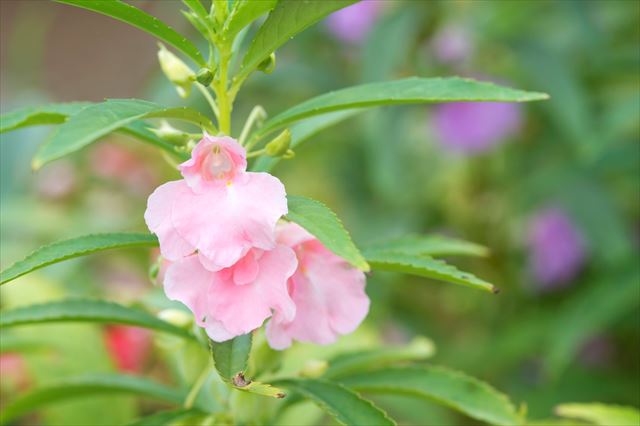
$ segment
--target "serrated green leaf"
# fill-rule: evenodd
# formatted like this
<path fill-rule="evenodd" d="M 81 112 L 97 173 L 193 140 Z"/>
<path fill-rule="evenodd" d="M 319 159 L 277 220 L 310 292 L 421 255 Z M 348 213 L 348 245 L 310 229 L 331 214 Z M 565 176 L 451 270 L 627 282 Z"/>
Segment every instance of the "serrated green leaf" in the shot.
<path fill-rule="evenodd" d="M 355 390 L 368 393 L 401 394 L 411 395 L 426 398 L 450 407 L 472 418 L 492 424 L 510 426 L 522 424 L 522 420 L 513 405 L 505 395 L 500 393 L 487 384 L 462 373 L 440 367 L 429 366 L 427 367 L 390 367 L 377 371 L 372 371 L 339 379 L 344 385 Z"/>
<path fill-rule="evenodd" d="M 214 131 L 212 122 L 198 111 L 185 107 L 167 108 L 151 102 L 131 99 L 114 99 L 89 106 L 71 117 L 54 132 L 51 139 L 40 147 L 33 161 L 33 167 L 37 169 L 46 163 L 76 151 L 118 129 L 126 126 L 138 120 L 150 118 L 171 118 L 190 122 L 210 131 Z"/>
<path fill-rule="evenodd" d="M 356 110 L 336 111 L 338 112 L 329 113 L 303 120 L 291 126 L 290 130 L 291 134 L 291 142 L 290 149 L 297 149 L 301 144 L 326 128 L 339 123 L 363 111 L 361 108 Z M 256 161 L 252 167 L 252 171 L 262 171 L 269 172 L 281 159 L 281 157 L 275 157 L 261 156 Z"/>
<path fill-rule="evenodd" d="M 624 406 L 602 404 L 600 403 L 565 403 L 557 406 L 554 411 L 558 416 L 574 419 L 584 420 L 597 425 L 608 426 L 616 425 L 617 426 L 636 426 L 640 424 L 640 412 L 637 408 Z"/>
<path fill-rule="evenodd" d="M 150 329 L 188 338 L 195 338 L 192 334 L 185 330 L 160 319 L 144 311 L 105 301 L 89 299 L 69 299 L 59 301 L 27 306 L 7 311 L 3 311 L 0 317 L 0 328 L 41 323 L 80 322 L 113 323 L 129 325 Z"/>
<path fill-rule="evenodd" d="M 400 347 L 382 348 L 341 354 L 330 360 L 329 361 L 329 367 L 322 377 L 329 378 L 334 378 L 344 376 L 385 366 L 398 363 L 420 361 L 430 358 L 435 354 L 435 346 L 431 340 L 423 337 L 417 337 L 410 344 Z"/>
<path fill-rule="evenodd" d="M 181 404 L 185 396 L 182 392 L 142 378 L 131 376 L 111 374 L 97 374 L 63 380 L 32 391 L 15 399 L 4 406 L 0 416 L 0 424 L 5 424 L 16 418 L 34 411 L 46 405 L 70 399 L 95 395 L 114 394 L 131 394 L 165 401 L 176 404 Z"/>
<path fill-rule="evenodd" d="M 72 102 L 68 103 L 62 103 L 31 107 L 26 107 L 15 110 L 0 116 L 0 133 L 6 132 L 30 126 L 57 124 L 64 123 L 70 115 L 74 115 L 84 108 L 93 104 L 89 102 Z"/>
<path fill-rule="evenodd" d="M 325 0 L 321 1 L 309 0 L 297 0 L 295 1 L 280 1 L 272 11 L 255 36 L 243 60 L 239 75 L 240 79 L 251 72 L 274 51 L 297 34 L 326 16 L 335 11 L 356 2 L 358 0 Z"/>
<path fill-rule="evenodd" d="M 190 420 L 196 417 L 205 415 L 202 411 L 191 409 L 176 409 L 178 410 L 161 411 L 139 419 L 128 425 L 131 426 L 167 426 L 179 424 L 183 424 L 182 422 L 188 419 Z"/>
<path fill-rule="evenodd" d="M 251 333 L 239 336 L 224 342 L 217 342 L 211 341 L 211 349 L 215 367 L 222 378 L 227 382 L 232 383 L 238 374 L 244 374 L 247 365 L 252 343 L 252 336 Z"/>
<path fill-rule="evenodd" d="M 154 36 L 181 51 L 195 61 L 198 65 L 203 66 L 207 64 L 202 55 L 193 43 L 185 37 L 177 32 L 165 23 L 141 10 L 122 1 L 118 0 L 54 0 L 58 2 L 86 9 L 106 15 L 134 26 Z"/>
<path fill-rule="evenodd" d="M 464 285 L 469 287 L 494 293 L 499 291 L 495 286 L 485 281 L 478 278 L 471 273 L 463 272 L 441 260 L 432 258 L 428 256 L 419 256 L 400 253 L 389 251 L 375 251 L 371 250 L 366 253 L 366 258 L 373 269 L 399 272 L 426 277 L 450 283 Z"/>
<path fill-rule="evenodd" d="M 323 204 L 315 200 L 304 197 L 291 195 L 287 197 L 288 201 L 288 211 L 287 218 L 303 227 L 317 238 L 330 250 L 356 267 L 367 272 L 370 268 L 367 262 L 353 242 L 349 234 L 333 211 Z"/>
<path fill-rule="evenodd" d="M 99 251 L 117 248 L 136 247 L 149 247 L 158 246 L 157 238 L 151 234 L 131 233 L 106 233 L 104 234 L 94 234 L 56 242 L 39 248 L 23 259 L 17 262 L 0 272 L 0 285 L 8 282 L 37 269 L 59 262 L 73 258 L 90 254 Z"/>
<path fill-rule="evenodd" d="M 351 87 L 327 93 L 308 100 L 277 115 L 266 122 L 259 134 L 264 134 L 304 118 L 339 110 L 387 105 L 471 101 L 520 102 L 542 100 L 549 98 L 547 94 L 535 92 L 530 92 L 499 86 L 492 83 L 478 81 L 456 77 L 444 78 L 423 78 L 413 77 L 401 80 L 371 83 Z"/>
<path fill-rule="evenodd" d="M 275 383 L 280 386 L 298 392 L 315 403 L 341 424 L 357 426 L 362 425 L 374 425 L 379 426 L 396 424 L 384 411 L 377 407 L 370 401 L 363 398 L 353 391 L 333 382 L 314 379 L 285 379 Z"/>
<path fill-rule="evenodd" d="M 370 245 L 363 250 L 366 258 L 367 252 L 373 253 L 378 252 L 392 252 L 415 256 L 435 256 L 433 257 L 462 255 L 467 256 L 478 256 L 483 257 L 488 255 L 489 251 L 486 247 L 466 241 L 438 235 L 427 236 L 411 235 L 380 242 Z"/>
<path fill-rule="evenodd" d="M 278 1 L 276 0 L 264 0 L 260 1 L 248 0 L 238 0 L 234 5 L 232 11 L 225 24 L 225 35 L 230 38 L 232 38 L 245 27 L 264 14 L 272 10 L 276 5 Z"/>

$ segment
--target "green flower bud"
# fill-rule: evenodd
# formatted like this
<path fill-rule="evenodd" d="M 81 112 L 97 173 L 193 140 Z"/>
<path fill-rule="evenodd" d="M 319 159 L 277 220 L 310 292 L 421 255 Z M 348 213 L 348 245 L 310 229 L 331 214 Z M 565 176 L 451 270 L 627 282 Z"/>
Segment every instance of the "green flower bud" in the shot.
<path fill-rule="evenodd" d="M 183 98 L 188 97 L 190 93 L 192 84 L 195 77 L 194 72 L 180 59 L 166 48 L 163 44 L 159 44 L 160 48 L 158 55 L 160 65 L 164 73 L 170 81 L 174 84 L 179 95 Z"/>
<path fill-rule="evenodd" d="M 171 126 L 166 120 L 162 120 L 159 128 L 155 129 L 155 128 L 148 129 L 159 137 L 166 141 L 176 145 L 183 145 L 195 137 L 197 138 L 199 136 L 184 132 Z"/>
<path fill-rule="evenodd" d="M 258 65 L 257 69 L 265 73 L 266 74 L 270 74 L 275 68 L 276 64 L 276 60 L 275 53 L 271 53 L 269 57 L 264 60 Z"/>
<path fill-rule="evenodd" d="M 321 360 L 313 359 L 306 361 L 300 373 L 301 376 L 309 378 L 317 378 L 323 375 L 329 366 L 327 361 Z"/>
<path fill-rule="evenodd" d="M 212 71 L 210 69 L 206 68 L 201 68 L 196 75 L 196 81 L 206 87 L 208 87 L 211 83 L 213 79 L 214 75 Z"/>
<path fill-rule="evenodd" d="M 158 313 L 158 318 L 167 322 L 177 327 L 184 329 L 189 329 L 193 322 L 192 316 L 185 312 L 181 310 L 175 309 L 166 309 Z"/>
<path fill-rule="evenodd" d="M 277 157 L 285 155 L 290 151 L 289 147 L 291 142 L 291 134 L 288 128 L 283 131 L 265 146 L 265 150 L 266 154 L 273 157 Z"/>

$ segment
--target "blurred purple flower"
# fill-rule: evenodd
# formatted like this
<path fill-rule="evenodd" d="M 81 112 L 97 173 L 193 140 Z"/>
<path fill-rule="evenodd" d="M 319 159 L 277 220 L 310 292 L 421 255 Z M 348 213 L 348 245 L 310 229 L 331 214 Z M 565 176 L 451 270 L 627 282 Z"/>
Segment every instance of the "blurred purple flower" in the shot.
<path fill-rule="evenodd" d="M 537 213 L 530 223 L 529 231 L 530 261 L 530 266 L 541 290 L 553 290 L 564 287 L 576 276 L 584 264 L 586 253 L 586 249 L 583 237 L 565 212 L 556 208 L 550 208 Z"/>
<path fill-rule="evenodd" d="M 365 37 L 374 24 L 381 12 L 384 5 L 384 1 L 372 0 L 364 0 L 331 14 L 327 19 L 326 24 L 330 32 L 337 38 L 343 41 L 356 44 L 361 42 Z"/>
<path fill-rule="evenodd" d="M 442 146 L 450 150 L 471 154 L 483 152 L 488 150 L 518 132 L 521 126 L 521 110 L 517 104 L 509 103 L 485 102 L 459 102 L 438 105 L 433 111 L 432 124 L 437 137 Z"/>
<path fill-rule="evenodd" d="M 447 64 L 452 64 L 462 62 L 467 59 L 472 55 L 473 49 L 472 37 L 467 30 L 460 26 L 454 25 L 448 25 L 439 30 L 435 35 L 432 41 L 432 47 L 435 58 L 442 63 Z"/>

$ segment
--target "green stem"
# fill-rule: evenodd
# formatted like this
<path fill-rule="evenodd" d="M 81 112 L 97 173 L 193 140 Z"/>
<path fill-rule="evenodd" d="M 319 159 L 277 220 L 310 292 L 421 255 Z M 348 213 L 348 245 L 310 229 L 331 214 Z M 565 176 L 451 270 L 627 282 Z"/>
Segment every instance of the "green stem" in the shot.
<path fill-rule="evenodd" d="M 224 42 L 219 48 L 220 59 L 219 78 L 216 87 L 216 91 L 219 110 L 219 125 L 220 129 L 223 134 L 230 135 L 231 127 L 231 121 L 232 101 L 229 96 L 228 89 L 228 69 L 230 57 L 230 53 L 229 46 Z"/>
<path fill-rule="evenodd" d="M 247 153 L 246 158 L 252 158 L 261 155 L 265 154 L 266 151 L 263 147 L 262 149 Z"/>
<path fill-rule="evenodd" d="M 184 403 L 184 407 L 188 409 L 192 408 L 199 393 L 209 375 L 211 370 L 209 365 L 201 372 L 186 398 Z"/>

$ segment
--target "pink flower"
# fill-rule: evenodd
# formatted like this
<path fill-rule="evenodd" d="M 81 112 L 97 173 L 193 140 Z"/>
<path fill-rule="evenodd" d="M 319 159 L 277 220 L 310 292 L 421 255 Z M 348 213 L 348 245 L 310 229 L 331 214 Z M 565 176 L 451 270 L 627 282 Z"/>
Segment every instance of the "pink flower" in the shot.
<path fill-rule="evenodd" d="M 108 326 L 105 332 L 105 342 L 109 354 L 119 371 L 136 373 L 142 371 L 143 367 L 151 348 L 151 335 L 148 330 L 136 327 L 126 326 Z"/>
<path fill-rule="evenodd" d="M 282 244 L 269 251 L 252 249 L 233 266 L 216 271 L 211 271 L 205 268 L 197 255 L 186 257 L 171 264 L 167 269 L 164 282 L 165 292 L 170 299 L 182 302 L 193 312 L 197 323 L 205 328 L 209 337 L 215 341 L 224 341 L 249 332 L 261 326 L 264 321 L 272 315 L 272 311 L 287 321 L 291 321 L 295 314 L 296 308 L 287 291 L 287 281 L 293 274 L 297 266 L 295 252 Z"/>
<path fill-rule="evenodd" d="M 373 26 L 378 18 L 384 6 L 384 2 L 376 0 L 363 0 L 331 14 L 327 19 L 326 24 L 331 33 L 337 38 L 343 41 L 356 44 L 361 43 Z"/>
<path fill-rule="evenodd" d="M 345 260 L 332 253 L 314 237 L 296 224 L 288 223 L 277 227 L 278 242 L 294 249 L 298 260 L 298 268 L 288 282 L 288 290 L 296 307 L 295 318 L 287 318 L 277 312 L 267 326 L 267 338 L 271 347 L 278 349 L 283 349 L 291 345 L 293 339 L 305 342 L 327 344 L 335 342 L 339 335 L 353 332 L 367 315 L 370 302 L 364 290 L 365 284 L 365 276 L 361 271 L 348 264 Z"/>
<path fill-rule="evenodd" d="M 192 158 L 179 166 L 184 179 L 165 183 L 156 189 L 149 199 L 145 219 L 150 230 L 158 236 L 162 255 L 172 261 L 177 261 L 195 252 L 204 266 L 211 271 L 217 271 L 231 266 L 253 249 L 270 250 L 275 247 L 275 226 L 279 218 L 288 212 L 285 190 L 281 182 L 270 174 L 246 172 L 246 151 L 236 141 L 228 137 L 214 137 L 206 135 L 193 150 Z"/>

